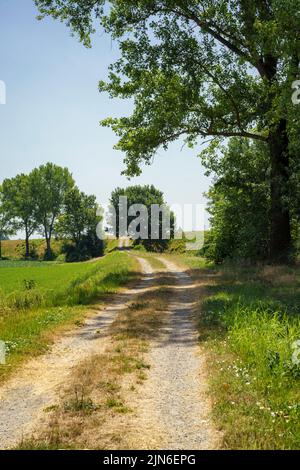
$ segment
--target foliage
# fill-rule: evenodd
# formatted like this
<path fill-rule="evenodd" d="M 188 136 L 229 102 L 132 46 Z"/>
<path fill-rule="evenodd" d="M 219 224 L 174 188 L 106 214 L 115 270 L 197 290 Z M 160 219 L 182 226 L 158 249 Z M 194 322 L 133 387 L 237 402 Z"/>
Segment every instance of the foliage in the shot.
<path fill-rule="evenodd" d="M 30 237 L 39 230 L 45 237 L 46 244 L 45 259 L 53 259 L 58 255 L 53 247 L 52 238 L 54 233 L 65 239 L 65 252 L 69 261 L 83 260 L 99 256 L 103 253 L 103 243 L 96 237 L 96 228 L 102 218 L 96 214 L 98 209 L 95 197 L 86 195 L 77 188 L 72 177 L 67 168 L 63 168 L 50 163 L 35 169 L 28 175 L 20 174 L 13 178 L 4 180 L 1 192 L 1 212 L 3 219 L 2 238 L 12 234 L 18 229 L 23 229 L 25 236 L 25 242 L 24 246 L 19 243 L 18 249 L 19 253 L 15 252 L 15 256 L 24 252 L 24 257 L 37 259 L 40 254 L 36 241 L 30 243 Z"/>
<path fill-rule="evenodd" d="M 97 238 L 96 231 L 97 226 L 102 219 L 98 214 L 98 208 L 95 196 L 89 196 L 80 191 L 76 186 L 66 193 L 64 201 L 63 212 L 56 225 L 56 233 L 69 241 L 65 244 L 64 250 L 67 261 L 83 261 L 103 254 L 103 242 Z M 69 243 L 70 239 L 73 243 Z"/>
<path fill-rule="evenodd" d="M 18 226 L 14 219 L 12 219 L 11 215 L 5 204 L 3 194 L 3 190 L 1 185 L 0 188 L 0 260 L 2 257 L 2 241 L 6 239 L 15 233 L 18 227 Z"/>
<path fill-rule="evenodd" d="M 100 0 L 83 2 L 79 0 L 35 0 L 42 17 L 49 15 L 66 23 L 85 45 L 91 46 L 91 36 L 99 22 L 119 43 L 121 58 L 111 66 L 108 83 L 100 82 L 100 90 L 108 92 L 111 97 L 134 98 L 134 109 L 131 116 L 117 119 L 109 118 L 103 121 L 103 125 L 110 126 L 120 138 L 116 147 L 126 153 L 126 175 L 139 175 L 142 162 L 150 164 L 159 147 L 167 148 L 168 144 L 183 135 L 190 146 L 196 145 L 198 137 L 211 136 L 213 149 L 219 146 L 224 139 L 234 136 L 263 142 L 269 150 L 271 207 L 270 214 L 270 258 L 284 259 L 290 249 L 291 239 L 291 212 L 286 200 L 291 188 L 295 184 L 293 159 L 297 159 L 300 120 L 291 99 L 293 81 L 299 78 L 300 18 L 296 13 L 299 8 L 298 0 L 281 1 L 241 0 L 237 1 L 219 0 L 186 1 L 178 0 L 111 1 Z"/>
<path fill-rule="evenodd" d="M 20 221 L 19 228 L 23 229 L 25 233 L 25 257 L 29 258 L 31 255 L 29 243 L 29 239 L 38 228 L 38 223 L 35 217 L 35 209 L 37 196 L 34 193 L 31 181 L 31 177 L 28 175 L 20 174 L 13 178 L 4 180 L 2 187 L 4 200 L 9 214 L 12 219 L 15 218 Z"/>
<path fill-rule="evenodd" d="M 142 244 L 147 250 L 159 252 L 163 251 L 167 248 L 169 241 L 174 235 L 175 218 L 173 213 L 169 211 L 168 207 L 166 206 L 162 192 L 158 190 L 152 185 L 138 186 L 131 186 L 125 189 L 118 188 L 111 194 L 110 205 L 113 210 L 111 213 L 111 224 L 116 227 L 116 234 L 118 238 L 121 235 L 119 227 L 124 226 L 125 230 L 134 240 L 134 245 Z M 159 223 L 157 239 L 153 236 L 151 230 L 155 224 L 152 217 L 152 207 L 155 205 L 163 210 L 167 220 L 169 218 L 169 225 L 164 232 L 163 219 L 163 212 L 159 213 Z M 127 209 L 132 208 L 134 215 L 130 215 L 128 209 L 126 212 L 127 216 L 127 220 L 122 220 L 120 216 L 119 203 L 121 197 L 127 197 Z M 134 205 L 143 205 L 146 210 L 145 225 L 141 224 L 139 218 L 141 214 L 139 208 Z M 116 220 L 114 220 L 114 214 L 116 214 Z"/>
<path fill-rule="evenodd" d="M 270 213 L 271 205 L 270 188 L 268 180 L 270 175 L 268 155 L 265 148 L 260 144 L 251 144 L 247 141 L 233 139 L 223 153 L 218 153 L 212 158 L 203 160 L 209 174 L 213 172 L 214 176 L 214 183 L 208 193 L 211 230 L 204 251 L 207 257 L 217 262 L 221 262 L 227 258 L 249 259 L 254 260 L 267 258 L 269 254 L 270 226 Z"/>
<path fill-rule="evenodd" d="M 30 176 L 31 179 L 32 189 L 35 199 L 35 203 L 34 216 L 37 223 L 43 227 L 43 233 L 45 237 L 47 246 L 46 254 L 46 258 L 49 259 L 53 258 L 51 247 L 51 242 L 55 224 L 62 210 L 66 194 L 74 185 L 74 181 L 68 169 L 60 167 L 51 163 L 48 163 L 33 170 Z"/>

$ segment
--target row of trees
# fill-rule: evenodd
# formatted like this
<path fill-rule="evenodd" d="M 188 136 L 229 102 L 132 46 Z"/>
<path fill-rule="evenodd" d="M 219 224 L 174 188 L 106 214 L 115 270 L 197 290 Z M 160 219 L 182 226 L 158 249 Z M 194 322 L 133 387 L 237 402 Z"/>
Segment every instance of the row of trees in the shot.
<path fill-rule="evenodd" d="M 66 251 L 70 259 L 81 259 L 90 257 L 101 253 L 101 244 L 96 235 L 96 227 L 102 218 L 97 215 L 97 205 L 95 196 L 89 196 L 80 191 L 76 185 L 72 176 L 67 168 L 63 168 L 52 163 L 48 163 L 35 169 L 29 174 L 22 174 L 10 179 L 5 179 L 0 187 L 0 240 L 7 238 L 20 230 L 24 232 L 25 238 L 25 257 L 30 258 L 30 237 L 35 233 L 40 233 L 45 237 L 46 243 L 45 259 L 52 259 L 51 242 L 54 234 L 73 243 L 66 245 Z"/>

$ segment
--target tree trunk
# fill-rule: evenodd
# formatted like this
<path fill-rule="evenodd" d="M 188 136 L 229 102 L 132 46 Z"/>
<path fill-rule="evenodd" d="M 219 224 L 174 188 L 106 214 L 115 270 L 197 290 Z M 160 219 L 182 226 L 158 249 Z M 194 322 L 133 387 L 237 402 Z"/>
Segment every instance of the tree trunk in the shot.
<path fill-rule="evenodd" d="M 29 238 L 27 229 L 26 228 L 25 235 L 25 257 L 27 260 L 30 256 L 30 253 Z"/>
<path fill-rule="evenodd" d="M 52 256 L 51 249 L 51 239 L 50 237 L 46 237 L 46 257 L 49 261 L 51 258 L 51 254 Z"/>
<path fill-rule="evenodd" d="M 269 145 L 271 157 L 271 211 L 270 216 L 271 222 L 270 245 L 270 257 L 272 261 L 283 262 L 287 261 L 291 250 L 291 227 L 290 214 L 287 197 L 289 189 L 289 158 L 288 145 L 287 126 L 285 120 L 281 120 L 277 128 L 272 131 L 269 138 Z"/>

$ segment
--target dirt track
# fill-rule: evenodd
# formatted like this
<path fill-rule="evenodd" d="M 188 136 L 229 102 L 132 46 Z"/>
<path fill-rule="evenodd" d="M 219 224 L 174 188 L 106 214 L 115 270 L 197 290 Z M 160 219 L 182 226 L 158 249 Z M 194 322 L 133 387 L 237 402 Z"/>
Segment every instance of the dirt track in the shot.
<path fill-rule="evenodd" d="M 197 342 L 197 334 L 193 317 L 195 294 L 195 288 L 188 274 L 169 261 L 159 258 L 168 274 L 174 281 L 170 288 L 174 291 L 169 306 L 169 322 L 151 347 L 148 359 L 151 365 L 148 379 L 140 390 L 133 405 L 135 412 L 128 422 L 128 447 L 132 449 L 202 449 L 215 448 L 217 444 L 217 436 L 213 428 L 209 417 L 210 407 L 205 392 L 205 374 L 204 361 L 200 354 Z M 54 345 L 49 353 L 27 363 L 19 374 L 11 379 L 0 391 L 0 448 L 10 448 L 19 443 L 23 436 L 31 433 L 38 425 L 44 409 L 56 403 L 62 386 L 67 383 L 72 374 L 73 367 L 93 354 L 103 352 L 109 343 L 108 328 L 117 314 L 121 310 L 138 295 L 150 289 L 154 283 L 155 272 L 148 261 L 138 257 L 144 275 L 138 288 L 128 290 L 116 296 L 114 302 L 104 310 L 99 310 L 81 329 L 70 332 Z"/>
<path fill-rule="evenodd" d="M 216 447 L 218 442 L 218 436 L 211 423 L 210 416 L 210 405 L 206 393 L 206 382 L 204 360 L 200 353 L 197 341 L 197 333 L 193 316 L 195 296 L 195 288 L 189 275 L 173 263 L 163 258 L 158 258 L 165 265 L 166 271 L 175 279 L 174 294 L 169 305 L 169 321 L 163 333 L 152 346 L 148 361 L 151 365 L 149 376 L 142 390 L 136 405 L 138 410 L 136 418 L 131 424 L 133 440 L 131 444 L 131 448 L 180 450 L 189 449 L 211 449 Z"/>

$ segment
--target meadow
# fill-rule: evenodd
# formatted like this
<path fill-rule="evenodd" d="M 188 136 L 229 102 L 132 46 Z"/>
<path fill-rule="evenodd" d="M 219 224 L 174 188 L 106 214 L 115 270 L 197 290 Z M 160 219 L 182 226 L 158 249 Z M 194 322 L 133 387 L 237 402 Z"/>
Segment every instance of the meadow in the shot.
<path fill-rule="evenodd" d="M 4 376 L 11 371 L 13 365 L 18 363 L 26 357 L 43 352 L 49 347 L 53 333 L 59 328 L 79 325 L 84 317 L 88 314 L 90 306 L 95 303 L 99 304 L 125 284 L 134 278 L 136 266 L 134 260 L 130 259 L 126 253 L 120 252 L 114 252 L 101 259 L 92 262 L 68 264 L 62 263 L 7 261 L 0 261 L 0 339 L 6 342 L 8 357 L 8 363 L 0 368 L 0 375 Z"/>
<path fill-rule="evenodd" d="M 223 436 L 223 447 L 227 449 L 299 449 L 300 442 L 300 366 L 297 360 L 298 355 L 295 342 L 300 340 L 300 268 L 295 266 L 265 266 L 257 267 L 233 265 L 217 266 L 192 256 L 185 256 L 180 259 L 188 266 L 195 280 L 200 280 L 198 311 L 198 320 L 199 342 L 209 362 L 210 392 L 214 404 L 213 409 L 214 418 Z"/>

